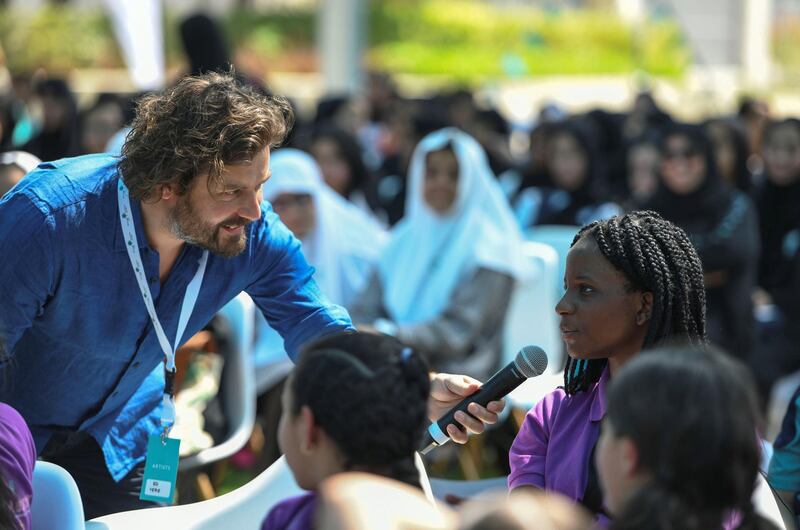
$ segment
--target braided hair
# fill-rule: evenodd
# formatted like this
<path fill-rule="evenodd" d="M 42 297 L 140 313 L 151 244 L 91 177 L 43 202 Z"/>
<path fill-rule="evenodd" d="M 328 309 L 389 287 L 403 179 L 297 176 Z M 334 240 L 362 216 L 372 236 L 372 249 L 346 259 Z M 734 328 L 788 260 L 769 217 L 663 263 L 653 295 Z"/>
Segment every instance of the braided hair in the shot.
<path fill-rule="evenodd" d="M 638 211 L 588 224 L 579 230 L 573 241 L 571 247 L 584 237 L 593 237 L 603 255 L 613 267 L 624 275 L 631 291 L 644 291 L 653 293 L 653 307 L 648 331 L 642 348 L 652 347 L 665 342 L 684 342 L 694 345 L 707 344 L 705 319 L 706 301 L 702 266 L 699 256 L 683 230 L 652 211 Z M 581 360 L 568 357 L 564 373 L 564 390 L 570 395 L 587 390 L 590 385 L 598 381 L 607 363 L 606 359 Z"/>
<path fill-rule="evenodd" d="M 345 469 L 365 471 L 395 479 L 420 488 L 419 476 L 414 463 L 414 456 L 427 422 L 427 402 L 430 389 L 429 367 L 425 359 L 393 337 L 381 334 L 349 332 L 329 335 L 304 350 L 290 380 L 291 414 L 297 416 L 302 406 L 309 406 L 316 422 L 335 443 L 341 455 Z"/>

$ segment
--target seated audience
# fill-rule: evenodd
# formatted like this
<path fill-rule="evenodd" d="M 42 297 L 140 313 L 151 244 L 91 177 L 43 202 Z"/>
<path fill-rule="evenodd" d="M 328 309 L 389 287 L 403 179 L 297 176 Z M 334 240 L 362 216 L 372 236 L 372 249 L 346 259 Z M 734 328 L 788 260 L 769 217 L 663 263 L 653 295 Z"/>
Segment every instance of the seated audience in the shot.
<path fill-rule="evenodd" d="M 364 286 L 369 275 L 377 264 L 386 235 L 383 229 L 369 216 L 328 187 L 322 179 L 319 167 L 311 156 L 296 149 L 279 149 L 272 155 L 270 164 L 272 175 L 264 186 L 264 199 L 270 202 L 282 221 L 302 241 L 302 251 L 308 262 L 316 268 L 315 279 L 321 289 L 333 302 L 347 307 Z"/>
<path fill-rule="evenodd" d="M 377 207 L 373 178 L 364 162 L 361 148 L 356 138 L 345 130 L 325 126 L 316 131 L 313 136 L 310 151 L 318 164 L 324 180 L 329 187 L 370 215 L 375 215 L 374 211 Z"/>
<path fill-rule="evenodd" d="M 666 130 L 661 145 L 661 177 L 658 190 L 646 207 L 656 211 L 685 230 L 702 261 L 706 287 L 708 328 L 709 339 L 740 359 L 747 360 L 755 345 L 755 321 L 753 315 L 752 293 L 755 289 L 759 247 L 758 220 L 754 205 L 746 194 L 725 184 L 717 171 L 711 143 L 701 127 L 694 125 L 675 124 Z"/>
<path fill-rule="evenodd" d="M 22 146 L 22 150 L 29 152 L 45 161 L 51 161 L 80 154 L 80 140 L 78 126 L 77 101 L 66 81 L 59 79 L 51 79 L 40 82 L 36 87 L 35 92 L 42 105 L 42 119 L 41 130 L 26 143 Z"/>
<path fill-rule="evenodd" d="M 722 179 L 729 187 L 734 188 L 749 195 L 754 192 L 754 186 L 753 177 L 748 167 L 747 162 L 749 152 L 745 132 L 742 126 L 735 120 L 724 118 L 718 118 L 707 121 L 704 125 L 705 132 L 713 143 L 713 149 L 718 171 Z"/>
<path fill-rule="evenodd" d="M 430 134 L 421 141 L 411 160 L 406 216 L 394 229 L 378 266 L 361 295 L 349 309 L 354 322 L 393 335 L 427 355 L 435 369 L 445 371 L 454 370 L 479 378 L 492 372 L 499 363 L 502 326 L 516 279 L 523 277 L 527 269 L 520 249 L 521 237 L 510 210 L 490 169 L 484 152 L 475 140 L 457 129 L 449 128 Z"/>
<path fill-rule="evenodd" d="M 538 225 L 581 225 L 620 213 L 619 207 L 605 200 L 601 160 L 593 143 L 588 129 L 574 120 L 548 125 L 545 161 L 542 176 L 544 186 L 522 187 L 514 201 L 514 209 L 518 223 L 523 229 Z"/>
<path fill-rule="evenodd" d="M 761 255 L 759 269 L 759 289 L 756 304 L 761 310 L 761 331 L 757 359 L 753 366 L 763 401 L 768 400 L 773 383 L 779 378 L 800 369 L 800 356 L 797 352 L 797 345 L 800 341 L 800 206 L 800 120 L 788 119 L 770 124 L 765 132 L 762 152 L 765 165 L 765 179 L 758 191 L 758 202 L 761 240 Z"/>

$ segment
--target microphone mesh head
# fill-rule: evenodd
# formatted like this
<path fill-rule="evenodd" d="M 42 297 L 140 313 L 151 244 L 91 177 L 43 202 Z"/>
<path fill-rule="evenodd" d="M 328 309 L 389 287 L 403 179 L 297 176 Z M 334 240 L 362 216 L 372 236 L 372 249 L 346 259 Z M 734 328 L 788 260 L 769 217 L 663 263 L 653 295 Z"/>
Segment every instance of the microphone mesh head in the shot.
<path fill-rule="evenodd" d="M 544 372 L 548 364 L 548 359 L 544 350 L 537 346 L 524 346 L 517 354 L 514 361 L 515 364 L 522 374 L 529 378 L 540 375 Z"/>

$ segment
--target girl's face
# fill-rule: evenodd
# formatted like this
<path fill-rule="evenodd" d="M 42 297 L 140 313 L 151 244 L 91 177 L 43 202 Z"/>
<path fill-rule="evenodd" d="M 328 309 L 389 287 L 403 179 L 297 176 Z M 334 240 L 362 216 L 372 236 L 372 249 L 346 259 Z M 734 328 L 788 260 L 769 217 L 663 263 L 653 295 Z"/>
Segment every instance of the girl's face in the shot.
<path fill-rule="evenodd" d="M 428 152 L 425 163 L 425 175 L 423 187 L 423 197 L 428 206 L 441 215 L 446 214 L 456 201 L 458 191 L 459 169 L 458 162 L 454 153 L 451 149 Z"/>
<path fill-rule="evenodd" d="M 769 179 L 777 186 L 786 186 L 800 178 L 800 130 L 793 126 L 786 125 L 773 129 L 764 145 L 763 154 Z"/>
<path fill-rule="evenodd" d="M 627 501 L 638 489 L 643 481 L 637 472 L 638 451 L 630 438 L 617 436 L 610 421 L 606 418 L 602 425 L 601 435 L 598 441 L 595 453 L 595 464 L 598 474 L 600 485 L 603 492 L 604 504 L 612 514 L 618 514 Z"/>
<path fill-rule="evenodd" d="M 351 171 L 346 160 L 341 154 L 338 145 L 332 140 L 326 138 L 322 138 L 314 142 L 311 148 L 311 153 L 316 160 L 319 166 L 325 182 L 338 193 L 343 196 L 346 194 L 352 178 Z"/>
<path fill-rule="evenodd" d="M 316 225 L 316 210 L 312 196 L 307 194 L 282 193 L 273 199 L 271 203 L 275 211 L 279 216 L 281 220 L 292 232 L 296 237 L 302 240 L 312 232 Z"/>
<path fill-rule="evenodd" d="M 588 157 L 577 140 L 570 134 L 558 134 L 551 140 L 549 148 L 549 168 L 554 185 L 561 189 L 570 192 L 576 191 L 583 185 L 587 175 L 588 167 Z"/>
<path fill-rule="evenodd" d="M 615 269 L 603 255 L 593 237 L 585 236 L 574 245 L 567 256 L 565 279 L 566 292 L 555 308 L 560 318 L 560 327 L 568 354 L 576 359 L 595 359 L 608 358 L 612 372 L 641 350 L 648 328 L 652 305 L 652 293 L 632 290 L 623 274 Z"/>
<path fill-rule="evenodd" d="M 667 139 L 662 153 L 661 172 L 663 176 L 665 185 L 674 193 L 680 195 L 687 195 L 698 189 L 704 181 L 706 172 L 706 164 L 702 154 L 690 141 L 687 137 L 680 135 L 673 135 Z"/>
<path fill-rule="evenodd" d="M 293 414 L 293 398 L 291 389 L 294 373 L 285 382 L 282 394 L 282 413 L 278 428 L 278 444 L 298 485 L 305 490 L 315 490 L 323 480 L 344 470 L 342 458 L 336 445 L 316 422 L 312 410 L 307 406 L 301 407 L 297 414 Z"/>
<path fill-rule="evenodd" d="M 723 179 L 732 187 L 736 187 L 736 149 L 732 136 L 722 124 L 712 124 L 707 127 L 708 134 L 713 144 L 715 158 L 718 170 Z"/>
<path fill-rule="evenodd" d="M 643 202 L 649 198 L 655 193 L 658 182 L 658 168 L 660 160 L 658 150 L 655 146 L 648 144 L 641 144 L 632 148 L 628 155 L 628 184 L 634 198 L 638 201 Z"/>
<path fill-rule="evenodd" d="M 289 376 L 284 385 L 281 398 L 282 406 L 282 413 L 278 428 L 278 441 L 281 452 L 285 455 L 287 462 L 295 477 L 296 482 L 304 489 L 309 489 L 314 486 L 309 484 L 311 477 L 308 467 L 308 462 L 305 458 L 300 448 L 304 435 L 303 419 L 301 414 L 294 415 L 292 411 L 292 403 L 291 388 L 293 376 Z"/>

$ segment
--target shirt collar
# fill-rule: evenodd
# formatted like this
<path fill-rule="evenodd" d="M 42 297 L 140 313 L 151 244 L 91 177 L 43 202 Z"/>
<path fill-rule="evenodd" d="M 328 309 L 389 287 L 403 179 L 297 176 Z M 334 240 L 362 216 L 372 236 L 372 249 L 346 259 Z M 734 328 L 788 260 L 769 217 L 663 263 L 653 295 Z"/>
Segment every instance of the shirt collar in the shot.
<path fill-rule="evenodd" d="M 606 391 L 606 387 L 608 383 L 609 375 L 609 369 L 607 365 L 598 381 L 597 390 L 594 395 L 590 410 L 590 420 L 593 422 L 600 422 L 605 416 L 606 403 L 605 399 Z"/>

